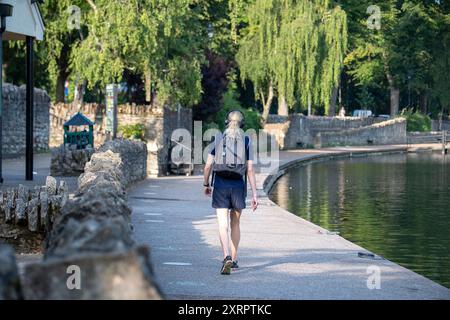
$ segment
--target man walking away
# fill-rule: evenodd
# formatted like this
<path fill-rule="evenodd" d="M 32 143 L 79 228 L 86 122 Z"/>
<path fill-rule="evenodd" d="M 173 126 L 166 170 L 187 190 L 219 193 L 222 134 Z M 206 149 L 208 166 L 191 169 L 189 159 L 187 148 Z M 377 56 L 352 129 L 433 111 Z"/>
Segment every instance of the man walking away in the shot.
<path fill-rule="evenodd" d="M 238 251 L 238 247 L 240 240 L 240 219 L 242 211 L 246 206 L 245 201 L 247 193 L 247 180 L 249 181 L 252 191 L 252 197 L 251 206 L 254 212 L 257 208 L 258 204 L 256 188 L 256 182 L 253 165 L 253 161 L 252 142 L 249 137 L 245 136 L 242 129 L 245 123 L 244 115 L 240 111 L 236 110 L 228 113 L 225 121 L 226 129 L 223 135 L 216 136 L 214 140 L 214 145 L 211 149 L 204 170 L 204 191 L 207 196 L 212 196 L 212 207 L 216 209 L 216 213 L 218 221 L 220 240 L 224 258 L 221 267 L 220 273 L 224 275 L 229 275 L 232 269 L 238 268 L 237 259 Z M 210 186 L 209 179 L 212 171 L 212 183 Z M 230 240 L 229 231 L 231 234 L 231 242 Z"/>

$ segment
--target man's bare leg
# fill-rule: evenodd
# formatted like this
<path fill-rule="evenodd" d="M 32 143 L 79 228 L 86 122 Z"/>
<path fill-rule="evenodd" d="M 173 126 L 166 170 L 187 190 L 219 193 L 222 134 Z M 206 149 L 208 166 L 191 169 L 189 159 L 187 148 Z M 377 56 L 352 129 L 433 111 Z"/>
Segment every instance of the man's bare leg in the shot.
<path fill-rule="evenodd" d="M 240 224 L 241 210 L 231 210 L 230 214 L 231 236 L 231 253 L 232 259 L 233 261 L 237 261 L 237 257 L 238 247 L 240 240 Z"/>
<path fill-rule="evenodd" d="M 228 209 L 216 209 L 216 211 L 219 227 L 219 232 L 220 240 L 224 256 L 224 258 L 228 256 L 229 256 L 229 249 L 230 245 L 229 236 L 229 218 Z"/>

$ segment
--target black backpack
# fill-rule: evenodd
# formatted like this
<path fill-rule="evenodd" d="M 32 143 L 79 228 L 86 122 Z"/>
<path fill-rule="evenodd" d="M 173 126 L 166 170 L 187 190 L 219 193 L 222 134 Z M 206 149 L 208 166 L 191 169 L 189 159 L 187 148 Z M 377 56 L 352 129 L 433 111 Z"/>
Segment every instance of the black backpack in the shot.
<path fill-rule="evenodd" d="M 213 174 L 226 179 L 239 180 L 246 177 L 247 165 L 247 156 L 249 144 L 248 136 L 243 139 L 227 139 L 225 134 L 221 140 L 222 141 L 215 141 L 215 161 L 213 167 Z"/>

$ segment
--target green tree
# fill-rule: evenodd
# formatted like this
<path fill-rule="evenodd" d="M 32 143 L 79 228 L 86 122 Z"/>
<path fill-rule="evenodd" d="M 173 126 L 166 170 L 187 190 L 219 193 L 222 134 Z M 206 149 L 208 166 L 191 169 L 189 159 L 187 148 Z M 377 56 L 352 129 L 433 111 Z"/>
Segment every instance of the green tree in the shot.
<path fill-rule="evenodd" d="M 439 29 L 437 35 L 434 39 L 432 59 L 431 72 L 433 82 L 433 86 L 431 89 L 431 93 L 434 99 L 441 107 L 439 113 L 443 115 L 445 108 L 448 112 L 450 108 L 450 83 L 448 80 L 448 73 L 450 69 L 450 7 L 445 15 L 444 13 L 439 13 L 437 22 Z"/>
<path fill-rule="evenodd" d="M 263 104 L 263 119 L 267 118 L 272 101 L 276 95 L 278 99 L 279 114 L 286 115 L 289 107 L 293 107 L 297 103 L 312 112 L 312 105 L 323 105 L 328 114 L 333 88 L 338 86 L 339 78 L 347 45 L 347 24 L 345 12 L 332 1 L 256 0 L 247 10 L 249 22 L 246 35 L 242 38 L 237 56 L 242 80 L 249 79 L 254 84 L 255 94 Z"/>
<path fill-rule="evenodd" d="M 392 63 L 393 48 L 390 43 L 394 36 L 392 36 L 398 13 L 397 0 L 387 0 L 379 1 L 373 7 L 373 1 L 367 0 L 346 0 L 341 3 L 348 15 L 349 25 L 349 52 L 345 59 L 345 63 L 349 74 L 360 88 L 387 87 L 390 93 L 390 107 L 392 115 L 397 115 L 399 108 L 400 91 L 399 87 L 400 83 L 399 77 L 395 73 L 395 67 Z"/>
<path fill-rule="evenodd" d="M 401 93 L 403 92 L 404 105 L 410 104 L 415 105 L 411 95 L 419 97 L 422 111 L 427 113 L 430 98 L 441 102 L 440 96 L 444 96 L 447 89 L 442 81 L 448 72 L 448 53 L 444 50 L 448 36 L 448 26 L 447 22 L 448 9 L 443 2 L 410 0 L 398 1 L 384 0 L 376 3 L 380 10 L 378 15 L 379 28 L 371 28 L 371 17 L 378 17 L 373 11 L 367 10 L 373 2 L 368 0 L 346 0 L 341 2 L 349 17 L 349 53 L 345 59 L 345 64 L 349 74 L 361 90 L 384 88 L 389 91 L 391 115 L 395 116 L 399 113 Z"/>
<path fill-rule="evenodd" d="M 64 85 L 71 73 L 70 58 L 75 44 L 80 41 L 81 30 L 71 27 L 70 23 L 74 12 L 70 10 L 71 6 L 76 6 L 80 8 L 81 16 L 81 20 L 83 20 L 83 13 L 86 13 L 89 8 L 85 0 L 49 0 L 40 5 L 40 9 L 45 23 L 45 31 L 44 40 L 37 42 L 35 46 L 36 64 L 35 68 L 36 72 L 36 86 L 46 88 L 52 98 L 57 102 L 64 102 Z M 25 81 L 25 46 L 23 42 L 9 43 L 6 49 L 5 61 L 7 65 L 7 80 L 16 83 L 21 83 Z"/>
<path fill-rule="evenodd" d="M 191 105 L 199 99 L 201 91 L 200 80 L 200 66 L 203 60 L 201 45 L 204 39 L 202 33 L 196 34 L 201 28 L 196 11 L 189 7 L 195 0 L 166 0 L 162 1 L 150 0 L 131 0 L 117 1 L 99 0 L 94 2 L 88 1 L 92 9 L 87 17 L 86 23 L 88 30 L 87 35 L 84 40 L 78 43 L 72 56 L 72 66 L 80 76 L 88 82 L 88 86 L 92 87 L 98 84 L 116 83 L 122 80 L 123 71 L 127 69 L 143 74 L 146 79 L 147 84 L 146 88 L 152 101 L 157 96 L 158 103 L 172 105 L 179 103 L 183 105 Z"/>
<path fill-rule="evenodd" d="M 397 22 L 390 37 L 389 42 L 390 59 L 389 63 L 394 71 L 401 87 L 408 91 L 408 96 L 411 90 L 417 93 L 420 98 L 420 104 L 423 112 L 427 114 L 427 107 L 429 98 L 433 84 L 432 66 L 433 60 L 433 45 L 438 34 L 439 29 L 436 17 L 436 11 L 430 7 L 427 8 L 423 3 L 414 3 L 409 1 L 405 1 L 401 8 Z M 410 99 L 408 98 L 408 104 L 410 104 Z"/>
<path fill-rule="evenodd" d="M 200 13 L 201 23 L 206 29 L 206 39 L 204 47 L 206 62 L 202 67 L 202 97 L 200 102 L 194 106 L 193 115 L 196 120 L 202 120 L 207 121 L 212 120 L 223 106 L 222 100 L 227 89 L 234 81 L 232 78 L 239 72 L 235 60 L 235 56 L 243 27 L 247 23 L 246 10 L 246 6 L 254 0 L 201 0 L 196 2 L 195 9 Z M 243 89 L 240 87 L 236 89 L 239 96 L 247 97 L 246 92 L 247 88 Z M 246 102 L 245 105 L 250 105 L 255 107 L 255 104 Z"/>

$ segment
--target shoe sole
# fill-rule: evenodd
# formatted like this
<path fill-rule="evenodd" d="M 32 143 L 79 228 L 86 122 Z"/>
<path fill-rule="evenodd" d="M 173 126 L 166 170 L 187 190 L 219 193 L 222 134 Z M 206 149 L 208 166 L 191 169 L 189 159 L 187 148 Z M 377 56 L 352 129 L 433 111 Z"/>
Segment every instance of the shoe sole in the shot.
<path fill-rule="evenodd" d="M 222 271 L 221 272 L 222 275 L 230 275 L 231 273 L 231 271 L 232 261 L 227 261 L 223 267 Z"/>

